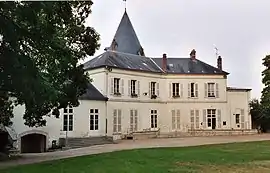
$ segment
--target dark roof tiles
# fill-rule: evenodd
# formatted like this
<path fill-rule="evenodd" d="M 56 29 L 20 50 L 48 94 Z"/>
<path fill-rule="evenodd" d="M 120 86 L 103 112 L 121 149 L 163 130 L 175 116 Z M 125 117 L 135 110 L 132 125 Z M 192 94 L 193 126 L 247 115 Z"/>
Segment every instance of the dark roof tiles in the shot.
<path fill-rule="evenodd" d="M 108 98 L 104 96 L 90 83 L 89 82 L 88 87 L 86 91 L 86 93 L 79 97 L 79 100 L 92 100 L 107 101 L 108 99 Z"/>

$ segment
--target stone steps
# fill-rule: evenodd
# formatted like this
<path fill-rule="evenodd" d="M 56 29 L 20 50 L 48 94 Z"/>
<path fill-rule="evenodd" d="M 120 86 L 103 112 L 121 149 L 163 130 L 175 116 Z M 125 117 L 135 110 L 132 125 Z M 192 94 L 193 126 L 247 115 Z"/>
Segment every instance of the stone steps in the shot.
<path fill-rule="evenodd" d="M 115 143 L 114 142 L 112 137 L 101 136 L 99 137 L 91 137 L 75 138 L 68 138 L 67 143 L 68 147 L 71 148 L 78 148 L 91 146 L 96 145 L 111 144 Z M 59 140 L 59 144 L 63 146 L 65 145 L 65 138 L 60 138 Z"/>

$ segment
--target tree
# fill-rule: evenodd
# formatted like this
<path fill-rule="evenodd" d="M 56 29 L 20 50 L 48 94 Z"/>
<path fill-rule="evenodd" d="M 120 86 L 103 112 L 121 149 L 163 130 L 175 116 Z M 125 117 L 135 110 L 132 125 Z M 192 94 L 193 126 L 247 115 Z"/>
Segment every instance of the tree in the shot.
<path fill-rule="evenodd" d="M 267 55 L 263 60 L 263 64 L 265 67 L 265 68 L 262 73 L 262 78 L 263 76 L 262 83 L 263 83 L 265 87 L 263 89 L 261 99 L 261 111 L 263 122 L 262 122 L 265 129 L 269 129 L 270 125 L 270 55 Z"/>
<path fill-rule="evenodd" d="M 261 113 L 261 107 L 260 103 L 258 99 L 252 99 L 249 104 L 250 108 L 250 112 L 252 120 L 253 125 L 256 127 L 257 127 L 261 126 L 263 121 L 263 117 Z"/>
<path fill-rule="evenodd" d="M 99 34 L 92 28 L 85 25 L 86 20 L 91 12 L 92 1 L 30 2 L 20 1 L 22 2 L 0 2 L 0 100 L 0 123 L 7 125 L 11 122 L 9 120 L 12 115 L 12 105 L 16 105 L 21 104 L 25 105 L 25 112 L 23 116 L 26 125 L 31 126 L 42 126 L 46 124 L 44 117 L 49 115 L 59 116 L 59 109 L 71 106 L 79 106 L 78 97 L 85 92 L 89 78 L 85 72 L 82 65 L 78 65 L 78 61 L 83 59 L 88 55 L 92 56 L 98 47 Z"/>

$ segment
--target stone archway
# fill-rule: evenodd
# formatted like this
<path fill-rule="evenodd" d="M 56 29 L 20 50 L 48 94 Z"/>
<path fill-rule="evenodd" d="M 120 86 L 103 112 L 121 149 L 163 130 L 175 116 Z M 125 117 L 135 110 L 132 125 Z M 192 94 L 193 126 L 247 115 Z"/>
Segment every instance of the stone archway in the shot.
<path fill-rule="evenodd" d="M 41 153 L 46 151 L 48 147 L 48 135 L 46 132 L 39 130 L 30 130 L 32 131 L 27 131 L 20 134 L 19 137 L 19 146 L 18 146 L 22 154 L 23 153 Z"/>

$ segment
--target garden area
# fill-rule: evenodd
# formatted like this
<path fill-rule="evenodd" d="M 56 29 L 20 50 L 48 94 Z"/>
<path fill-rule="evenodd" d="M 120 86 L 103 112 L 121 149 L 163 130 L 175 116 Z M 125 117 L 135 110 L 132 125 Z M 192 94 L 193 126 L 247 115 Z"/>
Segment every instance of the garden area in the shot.
<path fill-rule="evenodd" d="M 50 172 L 59 173 L 117 173 L 169 173 L 167 172 L 176 173 L 197 173 L 217 173 L 215 172 L 226 173 L 230 172 L 235 173 L 253 173 L 255 172 L 266 173 L 270 172 L 270 141 L 264 141 L 262 142 L 258 142 L 236 143 L 226 144 L 210 145 L 190 147 L 172 148 L 164 148 L 142 149 L 130 150 L 107 153 L 87 156 L 77 157 L 28 165 L 23 165 L 0 170 L 1 173 L 46 173 Z"/>

